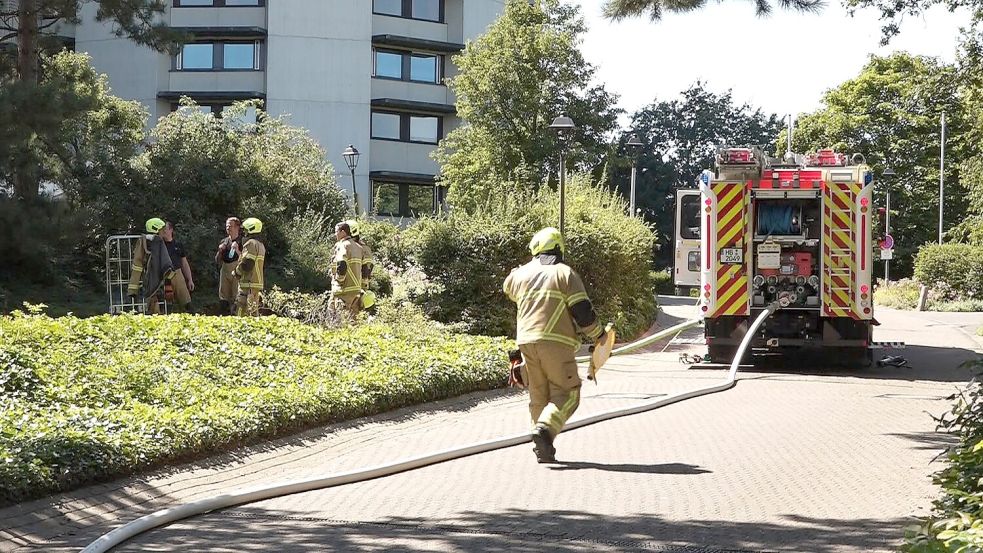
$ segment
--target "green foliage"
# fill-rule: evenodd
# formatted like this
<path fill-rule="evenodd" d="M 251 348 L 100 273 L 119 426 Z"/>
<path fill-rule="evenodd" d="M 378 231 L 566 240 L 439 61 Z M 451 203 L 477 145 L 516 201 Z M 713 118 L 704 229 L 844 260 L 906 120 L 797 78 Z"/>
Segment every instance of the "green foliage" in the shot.
<path fill-rule="evenodd" d="M 775 114 L 767 114 L 747 104 L 739 105 L 734 102 L 730 91 L 720 94 L 709 91 L 704 83 L 698 82 L 682 93 L 682 99 L 654 103 L 633 114 L 631 128 L 643 144 L 637 157 L 636 202 L 646 220 L 654 225 L 657 235 L 656 243 L 660 246 L 655 255 L 655 268 L 671 267 L 673 252 L 672 239 L 675 217 L 675 191 L 680 188 L 692 188 L 701 172 L 712 167 L 715 148 L 721 145 L 760 145 L 774 143 L 782 124 Z M 618 183 L 618 189 L 626 198 L 630 193 L 630 157 L 625 146 L 627 138 L 623 136 L 618 145 L 619 156 L 613 157 L 611 164 L 612 182 Z"/>
<path fill-rule="evenodd" d="M 911 279 L 901 279 L 886 285 L 881 281 L 875 289 L 874 298 L 876 304 L 881 306 L 906 310 L 913 310 L 917 308 L 921 285 L 918 281 Z M 925 307 L 926 311 L 954 312 L 976 312 L 983 311 L 983 299 L 952 299 L 951 289 L 944 286 L 929 289 Z"/>
<path fill-rule="evenodd" d="M 668 270 L 656 271 L 650 271 L 649 275 L 650 277 L 652 289 L 655 294 L 671 295 L 675 293 L 675 287 L 671 272 L 672 271 Z"/>
<path fill-rule="evenodd" d="M 825 106 L 814 113 L 801 116 L 793 137 L 794 151 L 802 152 L 831 147 L 843 152 L 863 153 L 877 176 L 888 166 L 898 174 L 890 181 L 879 182 L 875 193 L 881 206 L 886 189 L 890 187 L 892 207 L 891 233 L 896 243 L 892 272 L 901 276 L 911 275 L 914 254 L 920 245 L 935 240 L 937 235 L 940 123 L 941 114 L 946 112 L 948 144 L 946 151 L 946 191 L 945 228 L 951 228 L 967 214 L 967 194 L 960 175 L 960 164 L 975 147 L 958 139 L 967 129 L 966 119 L 961 108 L 960 83 L 955 66 L 944 64 L 935 59 L 896 53 L 888 57 L 873 56 L 858 76 L 827 92 L 823 100 Z M 784 131 L 777 142 L 784 145 Z"/>
<path fill-rule="evenodd" d="M 686 13 L 705 8 L 707 4 L 707 0 L 676 0 L 669 2 L 665 0 L 605 0 L 603 7 L 603 15 L 610 19 L 619 20 L 647 15 L 653 22 L 661 20 L 665 13 Z M 808 13 L 819 12 L 825 4 L 817 0 L 784 0 L 778 3 L 780 7 Z M 772 10 L 772 4 L 767 0 L 754 0 L 756 15 L 763 16 L 770 14 Z"/>
<path fill-rule="evenodd" d="M 441 167 L 442 182 L 449 186 L 448 199 L 456 208 L 470 210 L 494 204 L 503 193 L 537 188 L 557 165 L 559 152 L 565 147 L 549 127 L 555 117 L 565 113 L 573 119 L 578 127 L 568 159 L 572 166 L 595 167 L 607 153 L 607 135 L 617 127 L 616 97 L 591 83 L 595 70 L 584 58 L 578 47 L 586 28 L 578 7 L 551 0 L 531 3 L 525 0 L 508 0 L 503 14 L 482 36 L 468 44 L 464 52 L 453 59 L 460 73 L 449 80 L 449 86 L 456 96 L 457 113 L 465 121 L 441 141 L 435 156 Z"/>
<path fill-rule="evenodd" d="M 528 242 L 534 232 L 543 227 L 555 225 L 558 218 L 558 195 L 549 189 L 527 196 L 506 197 L 494 211 L 479 210 L 474 213 L 453 212 L 445 219 L 423 219 L 405 233 L 405 238 L 429 281 L 440 286 L 439 291 L 432 290 L 417 301 L 428 315 L 445 322 L 462 322 L 469 332 L 507 336 L 514 332 L 515 310 L 501 291 L 501 285 L 510 270 L 530 260 Z M 654 235 L 640 220 L 626 216 L 624 203 L 619 197 L 590 183 L 586 176 L 576 176 L 568 187 L 566 220 L 567 262 L 580 273 L 600 318 L 615 323 L 620 336 L 633 336 L 647 329 L 655 310 L 655 299 L 648 276 Z"/>
<path fill-rule="evenodd" d="M 372 324 L 336 330 L 316 328 L 284 318 L 102 316 L 86 319 L 19 314 L 0 318 L 0 503 L 13 502 L 154 466 L 172 460 L 237 446 L 312 425 L 348 419 L 504 384 L 506 340 L 453 334 L 411 316 L 406 324 Z"/>
<path fill-rule="evenodd" d="M 983 387 L 978 379 L 973 379 L 965 390 L 951 397 L 955 402 L 949 413 L 938 419 L 940 429 L 957 438 L 957 443 L 949 448 L 946 457 L 946 467 L 935 475 L 934 481 L 944 492 L 943 497 L 935 501 L 935 513 L 920 524 L 906 528 L 904 544 L 901 549 L 905 553 L 977 552 L 983 550 Z M 977 369 L 983 369 L 983 358 L 969 363 Z"/>
<path fill-rule="evenodd" d="M 964 244 L 926 244 L 920 248 L 915 260 L 915 277 L 921 282 L 941 293 L 949 300 L 983 299 L 983 247 Z"/>

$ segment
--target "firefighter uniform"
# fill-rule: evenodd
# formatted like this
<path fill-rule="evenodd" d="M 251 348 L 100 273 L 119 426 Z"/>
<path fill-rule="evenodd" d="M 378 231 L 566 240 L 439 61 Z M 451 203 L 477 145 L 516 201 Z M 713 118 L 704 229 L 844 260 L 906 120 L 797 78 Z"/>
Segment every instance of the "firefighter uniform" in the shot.
<path fill-rule="evenodd" d="M 361 225 L 357 220 L 349 221 L 352 237 L 362 250 L 361 263 L 361 291 L 362 289 L 361 307 L 366 309 L 372 306 L 375 302 L 375 295 L 369 289 L 370 282 L 374 265 L 373 253 L 370 247 L 361 239 Z"/>
<path fill-rule="evenodd" d="M 236 302 L 236 313 L 240 316 L 259 316 L 261 293 L 264 287 L 264 266 L 266 249 L 259 235 L 263 227 L 262 222 L 255 218 L 249 218 L 242 222 L 242 229 L 246 236 L 240 261 L 234 270 L 234 275 L 239 279 L 238 286 L 239 290 Z"/>
<path fill-rule="evenodd" d="M 581 382 L 574 356 L 581 343 L 577 332 L 597 341 L 602 332 L 580 276 L 561 260 L 566 247 L 558 230 L 547 228 L 536 234 L 529 246 L 534 257 L 530 262 L 512 271 L 504 282 L 503 291 L 517 306 L 517 343 L 526 364 L 530 397 L 529 408 L 537 457 L 540 462 L 552 462 L 555 451 L 552 442 L 579 405 Z"/>
<path fill-rule="evenodd" d="M 242 248 L 242 240 L 241 236 L 235 239 L 227 237 L 220 243 L 216 258 L 220 266 L 219 297 L 223 315 L 229 315 L 231 306 L 235 304 L 238 294 L 238 282 L 234 272 L 240 260 Z"/>
<path fill-rule="evenodd" d="M 362 267 L 363 249 L 351 236 L 349 230 L 349 235 L 339 239 L 335 246 L 332 271 L 332 277 L 331 304 L 339 315 L 348 318 L 353 318 L 361 310 L 362 280 Z M 349 223 L 341 223 L 339 227 L 343 225 L 347 227 Z"/>
<path fill-rule="evenodd" d="M 164 281 L 170 277 L 173 270 L 169 259 L 164 259 L 166 252 L 163 242 L 157 235 L 167 224 L 161 219 L 153 218 L 145 222 L 145 229 L 147 233 L 140 236 L 131 261 L 131 272 L 127 287 L 127 295 L 134 299 L 141 294 L 141 287 L 146 297 L 145 314 L 158 314 L 160 310 L 160 304 L 157 296 Z M 152 245 L 155 252 L 152 256 Z"/>

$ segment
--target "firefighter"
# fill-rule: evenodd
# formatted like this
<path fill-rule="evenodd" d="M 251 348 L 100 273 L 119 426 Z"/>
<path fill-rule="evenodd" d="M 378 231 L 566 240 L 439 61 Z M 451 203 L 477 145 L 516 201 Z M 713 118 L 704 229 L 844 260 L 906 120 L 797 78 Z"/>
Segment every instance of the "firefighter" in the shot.
<path fill-rule="evenodd" d="M 535 455 L 540 463 L 555 462 L 554 440 L 579 405 L 581 384 L 575 354 L 581 343 L 578 332 L 595 341 L 599 339 L 602 332 L 580 276 L 564 262 L 565 244 L 561 234 L 556 228 L 544 228 L 534 235 L 529 245 L 533 260 L 513 270 L 504 282 L 503 289 L 509 299 L 517 304 L 517 344 L 525 362 L 530 396 L 529 406 Z"/>
<path fill-rule="evenodd" d="M 131 264 L 131 274 L 128 282 L 127 291 L 131 305 L 135 307 L 142 286 L 146 301 L 145 314 L 159 314 L 159 303 L 158 294 L 161 290 L 166 279 L 170 278 L 174 270 L 164 242 L 164 235 L 166 231 L 166 222 L 159 218 L 155 217 L 145 221 L 145 228 L 146 234 L 140 236 Z"/>
<path fill-rule="evenodd" d="M 256 218 L 248 218 L 242 222 L 242 227 L 246 240 L 242 247 L 241 259 L 235 268 L 233 273 L 238 280 L 238 294 L 236 304 L 236 313 L 240 316 L 259 316 L 260 295 L 264 287 L 264 264 L 266 249 L 262 239 L 263 222 Z"/>
<path fill-rule="evenodd" d="M 234 272 L 240 258 L 242 248 L 241 221 L 236 217 L 231 217 L 226 220 L 225 227 L 227 235 L 219 244 L 215 257 L 215 261 L 220 267 L 219 297 L 220 311 L 222 315 L 234 314 L 234 308 L 238 294 L 238 284 Z"/>
<path fill-rule="evenodd" d="M 183 244 L 176 241 L 174 234 L 175 228 L 173 222 L 167 221 L 162 236 L 170 259 L 176 270 L 165 281 L 165 293 L 168 300 L 172 294 L 177 305 L 186 313 L 194 313 L 191 294 L 195 288 L 191 270 Z"/>
<path fill-rule="evenodd" d="M 339 222 L 335 227 L 335 234 L 337 241 L 335 245 L 335 252 L 331 269 L 332 277 L 331 304 L 340 317 L 347 319 L 353 319 L 361 309 L 362 283 L 362 261 L 363 251 L 361 246 L 352 239 L 351 221 Z"/>
<path fill-rule="evenodd" d="M 361 236 L 361 223 L 356 220 L 348 220 L 352 238 L 362 248 L 361 267 L 361 286 L 362 292 L 361 307 L 367 309 L 371 307 L 375 302 L 375 296 L 369 289 L 370 280 L 374 266 L 373 254 L 371 248 L 363 240 Z"/>

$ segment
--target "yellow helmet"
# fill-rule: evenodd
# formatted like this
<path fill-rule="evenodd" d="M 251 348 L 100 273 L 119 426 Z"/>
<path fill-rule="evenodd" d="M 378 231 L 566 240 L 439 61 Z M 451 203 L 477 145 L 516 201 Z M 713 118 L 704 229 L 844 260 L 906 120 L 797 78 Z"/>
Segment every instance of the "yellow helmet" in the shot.
<path fill-rule="evenodd" d="M 247 233 L 252 234 L 256 234 L 262 232 L 263 226 L 262 221 L 257 218 L 250 217 L 252 218 L 248 218 L 242 222 L 242 227 Z"/>
<path fill-rule="evenodd" d="M 371 291 L 368 290 L 362 293 L 361 302 L 362 307 L 366 309 L 370 308 L 375 305 L 376 301 L 376 295 Z"/>
<path fill-rule="evenodd" d="M 529 248 L 532 255 L 538 255 L 544 252 L 550 251 L 558 247 L 560 250 L 561 254 L 565 254 L 565 243 L 562 235 L 558 229 L 552 227 L 548 227 L 541 230 L 534 235 L 529 244 Z"/>
<path fill-rule="evenodd" d="M 154 218 L 148 219 L 145 224 L 145 228 L 148 233 L 156 234 L 157 233 L 166 226 L 165 221 L 159 218 L 155 217 Z"/>
<path fill-rule="evenodd" d="M 358 237 L 361 235 L 361 231 L 360 224 L 358 220 L 352 219 L 344 222 L 349 225 L 350 235 L 353 237 Z"/>

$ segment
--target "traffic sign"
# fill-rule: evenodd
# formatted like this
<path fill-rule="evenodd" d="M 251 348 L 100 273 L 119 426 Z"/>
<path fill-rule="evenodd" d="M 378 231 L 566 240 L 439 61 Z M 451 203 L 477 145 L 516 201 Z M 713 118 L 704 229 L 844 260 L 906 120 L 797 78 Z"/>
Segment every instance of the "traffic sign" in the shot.
<path fill-rule="evenodd" d="M 883 260 L 889 260 L 893 259 L 893 249 L 882 249 L 880 253 L 880 259 Z"/>
<path fill-rule="evenodd" d="M 889 234 L 884 237 L 880 244 L 881 249 L 886 250 L 892 250 L 895 244 L 893 237 Z"/>

